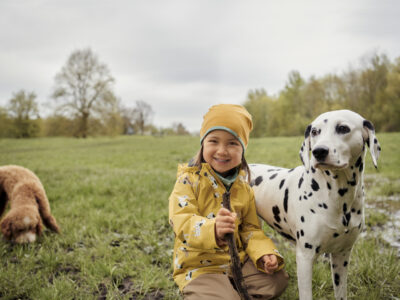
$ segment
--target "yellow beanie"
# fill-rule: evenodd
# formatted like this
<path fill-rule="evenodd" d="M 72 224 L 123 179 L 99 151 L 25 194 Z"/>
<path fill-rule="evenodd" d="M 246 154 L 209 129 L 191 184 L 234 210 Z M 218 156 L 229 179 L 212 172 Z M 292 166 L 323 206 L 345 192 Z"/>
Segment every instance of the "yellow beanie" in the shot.
<path fill-rule="evenodd" d="M 252 121 L 252 117 L 244 107 L 240 105 L 226 104 L 219 104 L 211 107 L 208 112 L 204 115 L 203 120 L 202 126 L 200 132 L 200 142 L 202 142 L 208 133 L 214 130 L 223 130 L 227 131 L 233 135 L 239 140 L 243 147 L 244 151 L 247 147 L 249 136 L 253 126 Z"/>

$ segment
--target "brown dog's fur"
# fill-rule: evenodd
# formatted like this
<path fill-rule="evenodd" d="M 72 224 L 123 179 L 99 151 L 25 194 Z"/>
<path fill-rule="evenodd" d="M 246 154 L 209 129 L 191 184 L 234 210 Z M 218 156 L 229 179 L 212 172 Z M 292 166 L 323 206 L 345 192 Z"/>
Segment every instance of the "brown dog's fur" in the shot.
<path fill-rule="evenodd" d="M 43 229 L 42 221 L 47 228 L 59 234 L 60 230 L 55 219 L 51 214 L 50 207 L 44 188 L 38 177 L 34 173 L 27 169 L 19 166 L 10 165 L 0 167 L 0 217 L 4 212 L 9 201 L 10 209 L 0 223 L 2 233 L 6 239 L 16 243 L 27 243 L 36 241 L 36 236 L 41 234 Z"/>

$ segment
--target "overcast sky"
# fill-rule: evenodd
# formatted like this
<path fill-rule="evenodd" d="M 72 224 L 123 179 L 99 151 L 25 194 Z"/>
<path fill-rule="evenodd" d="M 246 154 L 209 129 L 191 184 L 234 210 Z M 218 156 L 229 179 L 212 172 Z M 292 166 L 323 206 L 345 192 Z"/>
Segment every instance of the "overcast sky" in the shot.
<path fill-rule="evenodd" d="M 156 126 L 168 127 L 174 122 L 181 122 L 191 131 L 199 130 L 203 115 L 211 105 L 219 103 L 244 103 L 249 90 L 263 88 L 270 94 L 276 94 L 284 88 L 289 72 L 296 70 L 307 80 L 311 75 L 319 76 L 346 71 L 350 64 L 356 66 L 362 57 L 374 52 L 385 53 L 392 60 L 400 55 L 400 0 L 343 0 L 327 1 L 317 0 L 287 1 L 250 0 L 246 1 L 224 0 L 161 0 L 131 1 L 105 0 L 0 0 L 0 105 L 5 106 L 14 93 L 22 89 L 35 92 L 42 112 L 46 109 L 54 83 L 54 77 L 61 69 L 73 51 L 90 47 L 102 63 L 107 64 L 116 80 L 114 91 L 126 106 L 134 106 L 135 100 L 142 100 L 150 104 L 154 111 L 153 122 Z"/>

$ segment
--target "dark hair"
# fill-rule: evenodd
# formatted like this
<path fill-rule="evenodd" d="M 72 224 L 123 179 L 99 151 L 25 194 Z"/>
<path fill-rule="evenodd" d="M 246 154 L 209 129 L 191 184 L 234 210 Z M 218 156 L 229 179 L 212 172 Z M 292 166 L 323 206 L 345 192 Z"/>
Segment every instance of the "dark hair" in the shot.
<path fill-rule="evenodd" d="M 202 144 L 200 149 L 192 159 L 189 164 L 191 166 L 197 166 L 199 169 L 201 166 L 201 164 L 205 162 L 203 155 L 203 144 Z M 251 175 L 249 166 L 246 160 L 243 152 L 241 163 L 241 168 L 246 172 L 247 178 L 248 183 L 250 184 L 251 180 Z"/>

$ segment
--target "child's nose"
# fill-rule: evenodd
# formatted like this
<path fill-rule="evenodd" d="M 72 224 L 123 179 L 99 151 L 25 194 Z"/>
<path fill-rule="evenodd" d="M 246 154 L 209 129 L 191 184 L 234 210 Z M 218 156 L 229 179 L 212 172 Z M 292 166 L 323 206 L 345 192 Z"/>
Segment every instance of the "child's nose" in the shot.
<path fill-rule="evenodd" d="M 226 154 L 227 152 L 227 147 L 223 145 L 221 145 L 218 149 L 218 153 L 222 154 Z"/>

